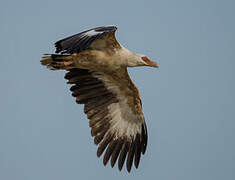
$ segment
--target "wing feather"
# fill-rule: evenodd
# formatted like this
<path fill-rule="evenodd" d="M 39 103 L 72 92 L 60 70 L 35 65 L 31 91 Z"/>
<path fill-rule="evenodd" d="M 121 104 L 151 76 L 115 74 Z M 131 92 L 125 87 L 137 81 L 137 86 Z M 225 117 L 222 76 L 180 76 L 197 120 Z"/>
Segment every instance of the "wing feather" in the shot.
<path fill-rule="evenodd" d="M 74 84 L 70 89 L 72 94 L 76 99 L 77 103 L 84 104 L 84 111 L 87 115 L 91 129 L 91 135 L 94 136 L 94 143 L 98 145 L 97 156 L 100 157 L 104 152 L 103 162 L 105 166 L 110 159 L 111 166 L 113 167 L 118 159 L 118 168 L 121 170 L 126 159 L 126 166 L 129 173 L 132 167 L 133 161 L 136 168 L 138 168 L 141 155 L 145 153 L 147 144 L 147 129 L 145 123 L 138 91 L 130 79 L 126 69 L 124 70 L 110 74 L 99 72 L 95 72 L 83 69 L 71 69 L 65 76 L 69 84 Z"/>
<path fill-rule="evenodd" d="M 55 44 L 56 49 L 56 53 L 65 54 L 69 54 L 78 53 L 89 48 L 93 49 L 108 48 L 112 49 L 113 48 L 120 48 L 120 44 L 117 41 L 114 34 L 118 27 L 114 26 L 101 26 L 103 27 L 98 27 L 79 33 L 61 40 L 57 41 Z"/>
<path fill-rule="evenodd" d="M 139 132 L 136 136 L 135 143 L 135 147 L 136 145 L 135 150 L 135 162 L 134 160 L 135 164 L 135 167 L 138 168 L 140 160 L 141 154 L 141 146 L 140 135 Z"/>
<path fill-rule="evenodd" d="M 103 130 L 95 136 L 94 140 L 94 144 L 98 145 L 102 140 L 105 134 L 106 134 L 106 130 Z"/>
<path fill-rule="evenodd" d="M 133 142 L 131 142 L 131 145 L 129 147 L 128 155 L 126 164 L 128 172 L 132 171 L 131 170 L 132 165 L 135 151 L 135 143 Z"/>
<path fill-rule="evenodd" d="M 115 164 L 119 155 L 123 144 L 123 140 L 121 139 L 120 141 L 119 139 L 115 148 L 112 153 L 111 163 L 111 167 L 114 167 Z"/>
<path fill-rule="evenodd" d="M 118 167 L 120 171 L 121 171 L 125 161 L 126 157 L 129 147 L 129 141 L 126 141 L 123 145 L 121 150 L 118 162 Z"/>
<path fill-rule="evenodd" d="M 109 143 L 111 142 L 114 135 L 115 134 L 113 134 L 109 132 L 109 133 L 106 134 L 103 139 L 99 145 L 97 152 L 97 156 L 100 157 Z"/>
<path fill-rule="evenodd" d="M 106 165 L 110 158 L 117 144 L 117 140 L 113 140 L 109 145 L 105 153 L 103 160 L 103 164 Z"/>

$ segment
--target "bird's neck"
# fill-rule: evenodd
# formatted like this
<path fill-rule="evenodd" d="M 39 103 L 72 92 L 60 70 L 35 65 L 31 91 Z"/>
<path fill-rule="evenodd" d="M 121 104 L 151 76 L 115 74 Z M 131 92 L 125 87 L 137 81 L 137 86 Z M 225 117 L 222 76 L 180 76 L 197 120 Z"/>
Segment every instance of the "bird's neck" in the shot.
<path fill-rule="evenodd" d="M 140 56 L 139 55 L 135 53 L 130 51 L 127 49 L 123 47 L 121 48 L 123 48 L 122 52 L 123 50 L 122 54 L 123 64 L 124 64 L 128 67 L 134 67 L 139 66 L 141 65 L 139 60 L 140 58 Z"/>

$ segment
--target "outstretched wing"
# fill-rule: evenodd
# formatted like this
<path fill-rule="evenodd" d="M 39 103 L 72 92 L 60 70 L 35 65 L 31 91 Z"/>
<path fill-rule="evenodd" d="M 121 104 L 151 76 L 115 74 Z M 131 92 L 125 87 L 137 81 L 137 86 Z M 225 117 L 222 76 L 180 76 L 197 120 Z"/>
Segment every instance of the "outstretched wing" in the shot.
<path fill-rule="evenodd" d="M 141 102 L 138 91 L 128 75 L 126 68 L 111 74 L 106 74 L 102 72 L 93 72 L 83 69 L 71 69 L 65 76 L 69 84 L 75 84 L 71 87 L 72 95 L 76 98 L 76 102 L 80 104 L 84 104 L 84 110 L 89 120 L 89 124 L 91 128 L 91 135 L 94 136 L 94 143 L 99 146 L 97 152 L 97 156 L 100 157 L 104 151 L 105 152 L 103 160 L 105 166 L 111 157 L 111 165 L 113 168 L 118 158 L 118 168 L 121 170 L 127 156 L 126 164 L 128 172 L 130 171 L 134 160 L 135 167 L 138 168 L 141 155 L 145 153 L 147 144 L 147 130 L 142 111 Z"/>
<path fill-rule="evenodd" d="M 97 27 L 77 34 L 61 40 L 55 43 L 56 51 L 56 53 L 67 54 L 79 53 L 80 52 L 84 50 L 89 48 L 92 49 L 103 49 L 108 48 L 106 49 L 120 48 L 120 44 L 117 41 L 115 37 L 115 32 L 118 28 L 115 26 L 103 26 L 101 27 Z"/>

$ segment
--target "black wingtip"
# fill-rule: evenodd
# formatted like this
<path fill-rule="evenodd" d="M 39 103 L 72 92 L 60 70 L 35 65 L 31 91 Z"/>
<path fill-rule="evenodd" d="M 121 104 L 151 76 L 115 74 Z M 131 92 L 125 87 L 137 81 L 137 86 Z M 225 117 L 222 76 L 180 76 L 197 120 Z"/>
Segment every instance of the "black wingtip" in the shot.
<path fill-rule="evenodd" d="M 74 35 L 68 37 L 60 40 L 54 43 L 54 45 L 56 48 L 56 53 L 65 54 L 69 54 L 78 53 L 88 48 L 92 43 L 94 41 L 103 37 L 108 33 L 110 32 L 114 32 L 117 30 L 117 26 L 110 25 L 112 26 L 102 26 L 90 29 Z M 92 30 L 100 33 L 93 35 L 92 35 L 89 37 L 86 36 L 86 32 L 87 33 Z"/>
<path fill-rule="evenodd" d="M 123 167 L 126 157 L 129 147 L 129 142 L 125 142 L 122 146 L 122 147 L 119 157 L 118 163 L 118 167 L 119 171 L 121 171 Z"/>
<path fill-rule="evenodd" d="M 94 28 L 93 29 L 98 32 L 101 31 L 105 31 L 109 32 L 116 31 L 118 29 L 117 26 L 113 25 L 105 25 L 107 26 L 102 26 Z M 90 30 L 92 30 L 91 28 Z"/>
<path fill-rule="evenodd" d="M 140 138 L 140 134 L 138 134 L 136 135 L 135 144 L 135 159 L 134 164 L 135 162 L 135 167 L 138 168 L 141 156 L 141 147 Z"/>
<path fill-rule="evenodd" d="M 147 146 L 148 138 L 147 128 L 145 123 L 143 124 L 142 125 L 142 130 L 141 135 L 142 133 L 141 137 L 142 135 L 141 149 L 142 154 L 145 154 Z"/>

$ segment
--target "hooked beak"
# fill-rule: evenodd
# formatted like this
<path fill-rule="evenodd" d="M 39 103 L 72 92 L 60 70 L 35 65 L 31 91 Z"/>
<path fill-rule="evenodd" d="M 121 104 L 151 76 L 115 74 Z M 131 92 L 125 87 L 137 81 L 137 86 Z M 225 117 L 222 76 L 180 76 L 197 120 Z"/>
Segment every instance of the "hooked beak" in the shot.
<path fill-rule="evenodd" d="M 152 61 L 149 63 L 149 66 L 157 68 L 159 68 L 159 66 L 156 62 Z"/>

